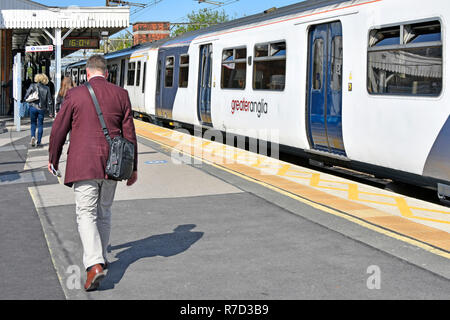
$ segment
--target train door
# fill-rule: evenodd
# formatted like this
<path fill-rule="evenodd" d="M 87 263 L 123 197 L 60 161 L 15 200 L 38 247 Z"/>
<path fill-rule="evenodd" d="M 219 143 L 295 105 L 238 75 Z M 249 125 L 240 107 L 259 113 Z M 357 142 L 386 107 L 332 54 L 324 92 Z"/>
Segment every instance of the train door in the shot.
<path fill-rule="evenodd" d="M 125 82 L 125 69 L 126 61 L 127 60 L 123 59 L 121 61 L 120 71 L 120 75 L 119 86 L 123 88 L 124 88 Z"/>
<path fill-rule="evenodd" d="M 146 109 L 145 107 L 146 105 L 145 100 L 146 102 L 146 88 L 147 80 L 146 82 L 147 72 L 147 62 L 144 62 L 143 65 L 143 74 L 142 79 L 141 98 L 141 112 L 145 113 Z"/>
<path fill-rule="evenodd" d="M 78 70 L 79 69 L 76 68 L 72 69 L 72 78 L 74 82 L 76 85 L 77 86 L 79 85 L 79 81 Z"/>
<path fill-rule="evenodd" d="M 212 59 L 212 44 L 208 44 L 200 46 L 199 80 L 198 89 L 198 118 L 202 124 L 204 124 L 212 126 L 211 111 L 211 101 L 212 67 L 213 60 Z"/>
<path fill-rule="evenodd" d="M 309 137 L 312 148 L 319 151 L 334 153 L 339 155 L 346 156 L 342 131 L 342 79 L 343 57 L 343 43 L 342 26 L 340 22 L 334 22 L 332 23 L 322 24 L 311 27 L 309 32 L 308 91 L 307 120 Z"/>
<path fill-rule="evenodd" d="M 162 65 L 162 61 L 161 57 L 158 56 L 157 65 L 157 79 L 156 84 L 155 103 L 155 107 L 156 115 L 160 117 L 161 115 L 162 117 L 161 95 L 161 81 Z"/>
<path fill-rule="evenodd" d="M 173 119 L 172 113 L 173 111 L 174 102 L 178 88 L 176 80 L 176 57 L 174 53 L 169 49 L 163 56 L 162 65 L 164 65 L 164 69 L 161 76 L 163 80 L 161 84 L 162 85 L 161 94 L 161 100 L 163 112 L 163 117 L 167 119 Z"/>
<path fill-rule="evenodd" d="M 176 49 L 168 49 L 166 50 L 162 49 L 158 57 L 158 75 L 156 95 L 156 112 L 157 116 L 167 119 L 172 119 L 173 108 L 178 88 L 178 85 L 176 77 L 177 63 L 177 56 Z"/>
<path fill-rule="evenodd" d="M 143 65 L 143 61 L 141 60 L 136 60 L 135 79 L 134 86 L 132 90 L 133 92 L 135 104 L 134 109 L 140 112 L 144 110 L 143 101 L 143 95 L 141 89 L 142 83 L 142 79 L 143 71 L 142 73 Z"/>

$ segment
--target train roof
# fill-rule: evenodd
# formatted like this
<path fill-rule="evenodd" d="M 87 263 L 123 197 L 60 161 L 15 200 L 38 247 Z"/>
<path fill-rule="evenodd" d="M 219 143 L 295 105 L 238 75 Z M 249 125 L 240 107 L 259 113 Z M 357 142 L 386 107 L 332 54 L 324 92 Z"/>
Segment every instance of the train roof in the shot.
<path fill-rule="evenodd" d="M 163 44 L 169 45 L 175 43 L 179 43 L 188 45 L 192 40 L 199 36 L 217 32 L 248 25 L 274 19 L 280 18 L 286 16 L 320 8 L 328 6 L 336 5 L 347 2 L 360 2 L 360 0 L 307 0 L 293 5 L 277 8 L 276 7 L 268 9 L 261 13 L 237 19 L 198 30 L 185 33 L 177 37 L 170 39 Z"/>
<path fill-rule="evenodd" d="M 192 40 L 199 36 L 209 34 L 234 28 L 248 25 L 278 18 L 324 7 L 336 5 L 347 2 L 357 3 L 362 0 L 307 0 L 305 1 L 279 8 L 274 7 L 266 10 L 264 12 L 223 23 L 193 31 L 185 33 L 177 37 L 164 39 L 149 43 L 140 44 L 129 48 L 114 52 L 105 55 L 105 59 L 111 59 L 123 56 L 131 55 L 133 52 L 150 48 L 155 48 L 177 44 L 180 45 L 189 45 Z M 84 64 L 86 60 L 70 64 L 68 67 L 78 66 Z"/>

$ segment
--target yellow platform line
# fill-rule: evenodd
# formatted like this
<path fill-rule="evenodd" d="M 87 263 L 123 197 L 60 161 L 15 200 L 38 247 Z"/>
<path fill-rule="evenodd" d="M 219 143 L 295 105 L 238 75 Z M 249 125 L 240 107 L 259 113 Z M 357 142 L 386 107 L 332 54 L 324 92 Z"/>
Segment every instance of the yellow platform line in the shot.
<path fill-rule="evenodd" d="M 394 207 L 396 207 L 401 215 L 408 218 L 435 222 L 445 224 L 450 224 L 450 221 L 426 218 L 411 214 L 411 209 L 413 209 L 424 212 L 437 213 L 448 215 L 450 214 L 450 212 L 439 210 L 424 208 L 410 206 L 406 203 L 403 203 L 404 199 L 403 197 L 389 195 L 371 192 L 360 191 L 357 184 L 346 182 L 328 180 L 320 178 L 320 174 L 309 172 L 310 177 L 305 177 L 287 174 L 288 172 L 307 173 L 293 169 L 288 166 L 283 172 L 279 172 L 278 175 L 297 179 L 310 180 L 309 186 L 316 188 L 332 190 L 337 191 L 348 192 L 348 200 L 363 202 Z M 358 196 L 361 195 L 369 195 L 393 200 L 391 202 L 387 202 L 364 199 Z M 338 184 L 347 185 L 349 189 L 319 185 L 322 182 L 326 182 Z"/>
<path fill-rule="evenodd" d="M 209 159 L 210 155 L 205 155 L 201 158 L 195 155 L 191 146 L 181 148 L 175 141 L 153 134 L 151 129 L 156 126 L 149 124 L 136 123 L 136 128 L 138 135 L 154 142 L 169 150 L 178 152 L 240 177 L 244 179 L 258 184 L 322 211 L 345 219 L 369 229 L 415 246 L 437 255 L 450 259 L 450 235 L 446 232 L 430 227 L 359 204 L 324 193 L 275 176 L 268 176 L 249 171 L 257 169 L 248 167 L 246 171 L 243 164 L 219 165 Z M 287 169 L 283 166 L 280 170 Z"/>
<path fill-rule="evenodd" d="M 402 204 L 398 197 L 384 194 L 366 192 L 358 190 L 358 186 L 353 183 L 327 180 L 321 178 L 321 174 L 302 171 L 295 169 L 289 164 L 283 164 L 276 175 L 295 179 L 310 180 L 310 186 L 321 189 L 348 192 L 348 200 L 363 202 L 371 204 L 383 205 L 392 207 L 396 207 L 401 215 L 408 218 L 435 222 L 445 224 L 450 224 L 450 221 L 435 219 L 424 218 L 411 214 L 410 209 L 415 209 L 419 211 L 433 213 L 450 214 L 449 212 L 425 208 L 411 207 Z M 271 168 L 269 165 L 275 163 L 272 161 L 268 164 L 263 162 L 269 160 L 259 155 L 250 155 L 249 152 L 237 149 L 234 153 L 233 160 L 239 160 L 244 157 L 247 161 L 251 157 L 257 162 L 249 165 L 253 167 L 262 169 Z M 157 133 L 164 133 L 160 135 L 166 137 L 171 136 L 171 140 L 182 139 L 179 135 L 184 134 L 159 127 L 145 129 Z M 211 145 L 211 150 L 203 147 L 202 152 L 206 150 L 218 155 L 229 147 L 222 144 L 215 144 L 210 141 L 203 141 L 202 146 Z M 382 199 L 387 198 L 391 202 L 363 199 L 358 195 L 368 195 L 375 196 Z M 346 189 L 320 185 L 321 182 L 327 182 L 344 185 L 348 185 L 348 189 Z M 310 178 L 303 176 L 293 175 L 288 173 L 297 173 L 310 175 Z M 191 137 L 191 141 L 199 138 L 197 137 Z"/>
<path fill-rule="evenodd" d="M 293 172 L 311 175 L 310 182 L 310 186 L 315 188 L 346 192 L 346 189 L 337 188 L 320 185 L 320 182 L 330 182 L 344 185 L 348 185 L 348 200 L 363 202 L 371 204 L 384 205 L 394 207 L 396 207 L 401 215 L 408 218 L 435 222 L 445 224 L 450 224 L 450 221 L 435 219 L 424 218 L 411 214 L 408 206 L 400 205 L 402 203 L 395 197 L 390 195 L 375 193 L 370 193 L 358 190 L 358 186 L 353 183 L 336 181 L 332 181 L 320 178 L 320 174 L 316 174 L 309 172 L 300 171 L 292 168 L 292 165 L 286 164 L 279 170 L 277 175 L 297 179 L 308 180 L 308 177 L 304 177 L 295 175 L 287 174 Z M 263 166 L 261 161 L 268 161 L 267 157 L 262 160 L 262 156 L 258 155 L 251 155 L 246 151 L 239 150 L 234 153 L 234 160 L 240 160 L 243 156 L 247 161 L 250 157 L 257 162 L 253 164 L 247 164 L 253 167 L 264 169 L 267 168 L 271 168 L 267 163 Z M 213 143 L 210 141 L 203 142 L 203 146 L 212 144 L 212 150 L 203 147 L 202 152 L 207 151 L 211 151 L 213 154 L 218 153 L 219 156 L 223 150 L 228 148 L 222 144 Z M 165 132 L 160 136 L 171 136 L 171 140 L 174 140 L 174 135 L 178 135 L 181 134 L 161 127 L 151 128 L 145 128 L 152 132 Z M 360 194 L 372 195 L 382 199 L 385 198 L 390 199 L 390 202 L 377 201 L 366 199 L 359 197 Z M 450 214 L 450 212 L 435 210 L 424 208 L 419 208 L 418 211 L 434 213 Z M 194 139 L 198 139 L 198 137 L 191 137 L 191 141 Z M 270 164 L 274 163 L 272 160 Z"/>

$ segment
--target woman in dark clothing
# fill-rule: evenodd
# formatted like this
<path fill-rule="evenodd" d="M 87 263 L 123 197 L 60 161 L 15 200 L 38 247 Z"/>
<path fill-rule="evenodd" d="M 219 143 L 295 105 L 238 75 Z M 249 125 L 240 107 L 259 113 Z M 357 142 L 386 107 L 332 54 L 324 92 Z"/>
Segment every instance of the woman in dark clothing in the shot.
<path fill-rule="evenodd" d="M 53 106 L 53 101 L 51 93 L 49 87 L 47 86 L 48 82 L 48 77 L 44 74 L 37 74 L 34 79 L 35 83 L 31 84 L 26 93 L 24 100 L 27 101 L 34 92 L 38 93 L 36 100 L 32 101 L 28 101 L 30 107 L 31 131 L 31 143 L 32 147 L 40 147 L 43 133 L 43 127 L 44 117 L 47 110 Z M 38 128 L 38 137 L 36 141 L 36 125 Z"/>
<path fill-rule="evenodd" d="M 69 77 L 64 77 L 64 78 L 61 84 L 61 87 L 57 96 L 56 101 L 56 110 L 57 114 L 59 112 L 61 107 L 64 100 L 64 98 L 68 90 L 74 87 L 74 85 L 72 79 Z"/>

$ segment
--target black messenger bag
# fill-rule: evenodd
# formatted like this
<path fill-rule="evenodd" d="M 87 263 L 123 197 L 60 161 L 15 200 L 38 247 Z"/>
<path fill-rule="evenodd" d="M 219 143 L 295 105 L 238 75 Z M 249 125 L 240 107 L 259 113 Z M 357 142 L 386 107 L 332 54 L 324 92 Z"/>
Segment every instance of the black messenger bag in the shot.
<path fill-rule="evenodd" d="M 101 110 L 97 99 L 93 89 L 89 82 L 86 82 L 86 86 L 90 93 L 93 101 L 105 136 L 110 148 L 105 172 L 109 179 L 117 181 L 121 181 L 130 179 L 132 175 L 134 167 L 134 155 L 135 147 L 133 143 L 122 137 L 118 136 L 113 139 L 110 136 Z"/>

